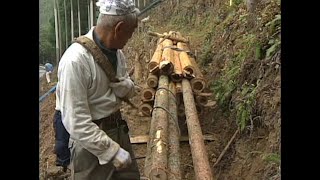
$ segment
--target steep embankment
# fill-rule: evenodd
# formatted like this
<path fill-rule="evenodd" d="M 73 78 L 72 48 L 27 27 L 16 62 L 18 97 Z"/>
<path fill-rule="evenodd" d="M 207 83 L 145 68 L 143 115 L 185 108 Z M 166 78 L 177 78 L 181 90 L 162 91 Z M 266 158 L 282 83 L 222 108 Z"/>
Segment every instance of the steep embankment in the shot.
<path fill-rule="evenodd" d="M 171 1 L 165 1 L 144 16 L 150 15 L 150 20 L 145 24 L 145 28 L 136 32 L 134 37 L 125 48 L 125 52 L 128 57 L 130 66 L 134 66 L 135 52 L 139 52 L 141 56 L 139 60 L 141 67 L 146 67 L 146 61 L 150 56 L 150 50 L 154 53 L 156 39 L 147 36 L 145 31 L 149 30 L 161 33 L 172 30 L 181 32 L 185 36 L 189 36 L 191 43 L 191 49 L 197 53 L 197 61 L 208 81 L 208 88 L 214 94 L 211 99 L 217 101 L 218 106 L 208 110 L 200 117 L 203 133 L 213 134 L 217 140 L 213 142 L 207 142 L 206 147 L 208 151 L 209 159 L 215 177 L 222 179 L 280 179 L 280 135 L 281 119 L 280 115 L 281 67 L 281 43 L 280 28 L 281 20 L 280 1 L 268 0 L 260 1 L 253 12 L 249 13 L 244 2 L 240 0 L 231 1 L 227 0 L 218 0 L 213 2 L 208 0 L 188 0 L 180 1 L 180 5 Z M 189 163 L 182 166 L 184 178 L 189 179 L 193 178 L 192 172 L 193 168 Z M 220 160 L 218 158 L 238 128 L 240 130 Z M 145 68 L 142 68 L 143 79 L 135 80 L 140 84 L 145 78 L 147 73 Z M 190 157 L 190 154 L 181 155 Z"/>

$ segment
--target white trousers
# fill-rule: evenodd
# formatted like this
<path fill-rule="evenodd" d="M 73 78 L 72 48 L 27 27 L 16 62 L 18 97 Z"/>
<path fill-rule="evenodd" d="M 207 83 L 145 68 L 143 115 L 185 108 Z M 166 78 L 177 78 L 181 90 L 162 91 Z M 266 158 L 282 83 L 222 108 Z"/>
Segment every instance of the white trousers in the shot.
<path fill-rule="evenodd" d="M 50 83 L 51 81 L 50 77 L 51 71 L 47 72 L 46 73 L 46 77 L 47 83 Z"/>

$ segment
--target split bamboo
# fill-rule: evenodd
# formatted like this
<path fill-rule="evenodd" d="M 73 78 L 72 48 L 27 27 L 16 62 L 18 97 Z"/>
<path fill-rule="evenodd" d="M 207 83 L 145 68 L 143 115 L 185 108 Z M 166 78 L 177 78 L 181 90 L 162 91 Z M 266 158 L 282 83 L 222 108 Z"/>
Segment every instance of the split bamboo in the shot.
<path fill-rule="evenodd" d="M 174 51 L 170 48 L 173 45 L 172 40 L 168 39 L 165 39 L 163 42 L 163 50 L 162 57 L 161 59 L 159 69 L 160 67 L 160 73 L 164 75 L 169 75 L 173 72 L 174 68 L 173 61 L 174 63 Z"/>
<path fill-rule="evenodd" d="M 181 68 L 183 72 L 184 77 L 188 79 L 194 78 L 195 77 L 194 72 L 194 68 L 188 55 L 187 52 L 183 51 L 182 50 L 179 54 L 180 61 L 181 65 Z M 188 49 L 186 44 L 184 43 L 179 42 L 178 44 L 177 42 L 177 46 L 179 49 L 186 50 Z"/>
<path fill-rule="evenodd" d="M 181 82 L 183 77 L 182 72 L 181 65 L 179 57 L 179 53 L 178 51 L 174 51 L 174 69 L 173 73 L 171 73 L 170 77 L 173 82 Z"/>
<path fill-rule="evenodd" d="M 153 73 L 153 74 L 157 72 L 158 72 L 159 68 L 159 65 L 162 57 L 163 49 L 162 51 L 163 46 L 161 42 L 162 42 L 163 38 L 160 38 L 158 42 L 157 48 L 156 49 L 153 55 L 151 60 L 148 64 L 148 68 L 149 72 Z"/>

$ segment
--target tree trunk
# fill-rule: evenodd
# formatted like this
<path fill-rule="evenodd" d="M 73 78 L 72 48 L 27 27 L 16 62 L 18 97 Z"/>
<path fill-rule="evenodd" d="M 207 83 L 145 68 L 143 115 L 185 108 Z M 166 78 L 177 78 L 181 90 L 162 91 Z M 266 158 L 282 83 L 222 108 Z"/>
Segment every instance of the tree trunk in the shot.
<path fill-rule="evenodd" d="M 169 89 L 172 93 L 173 94 L 169 93 L 169 109 L 170 113 L 172 116 L 169 115 L 168 120 L 169 118 L 169 128 L 168 126 L 169 131 L 168 144 L 169 144 L 168 157 L 168 169 L 170 173 L 168 175 L 168 179 L 171 180 L 181 180 L 180 156 L 180 140 L 179 142 L 180 136 L 180 131 L 178 121 L 177 109 L 176 94 L 176 88 L 174 83 L 170 81 L 169 85 Z"/>
<path fill-rule="evenodd" d="M 79 0 L 77 0 L 78 10 L 78 25 L 79 31 L 78 32 L 78 36 L 81 36 L 81 24 L 80 11 Z"/>
<path fill-rule="evenodd" d="M 63 51 L 62 48 L 63 50 L 62 46 L 62 42 L 61 27 L 61 21 L 60 10 L 59 5 L 59 1 L 60 0 L 56 1 L 58 18 L 58 27 L 59 43 L 59 50 L 60 48 L 59 53 L 59 60 L 62 56 Z"/>
<path fill-rule="evenodd" d="M 67 49 L 68 45 L 68 28 L 66 27 L 68 27 L 67 23 L 68 25 L 67 20 L 67 13 L 66 0 L 64 0 L 64 10 L 65 24 L 65 49 Z"/>
<path fill-rule="evenodd" d="M 154 109 L 152 113 L 152 116 L 149 136 L 150 138 L 148 142 L 147 154 L 145 164 L 145 173 L 147 177 L 151 179 L 155 179 L 166 180 L 167 178 L 167 162 L 168 130 L 168 90 L 167 92 L 168 86 L 168 76 L 161 75 L 159 79 L 159 87 L 160 89 L 156 92 Z"/>
<path fill-rule="evenodd" d="M 205 145 L 204 146 L 204 141 L 197 113 L 197 109 L 194 100 L 194 98 L 189 80 L 185 79 L 182 80 L 183 102 L 184 100 L 186 119 L 189 137 L 189 142 L 191 150 L 194 168 L 195 174 L 195 176 L 197 180 L 212 180 L 213 176 L 211 170 Z"/>
<path fill-rule="evenodd" d="M 58 23 L 57 11 L 57 7 L 56 0 L 54 0 L 54 9 L 55 25 L 55 33 L 56 41 L 55 39 L 56 49 L 56 65 L 60 64 L 59 63 L 60 58 L 59 54 L 60 56 L 59 39 Z"/>
<path fill-rule="evenodd" d="M 73 0 L 70 0 L 71 6 L 71 41 L 73 41 L 74 37 L 74 23 L 73 20 L 74 22 L 73 15 Z"/>

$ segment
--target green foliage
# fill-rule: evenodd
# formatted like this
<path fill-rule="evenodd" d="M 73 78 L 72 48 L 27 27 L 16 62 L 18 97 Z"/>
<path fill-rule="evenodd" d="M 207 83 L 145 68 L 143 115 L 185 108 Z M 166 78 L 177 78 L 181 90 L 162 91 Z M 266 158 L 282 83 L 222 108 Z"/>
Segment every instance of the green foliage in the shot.
<path fill-rule="evenodd" d="M 271 39 L 268 44 L 271 45 L 267 50 L 266 53 L 266 57 L 267 59 L 272 57 L 272 56 L 276 51 L 277 50 L 280 48 L 281 42 L 279 39 Z"/>
<path fill-rule="evenodd" d="M 232 0 L 234 1 L 234 5 L 238 5 L 237 6 L 241 4 L 243 1 L 244 0 Z"/>
<path fill-rule="evenodd" d="M 270 163 L 274 163 L 278 165 L 280 165 L 281 159 L 280 155 L 275 153 L 272 153 L 264 155 L 262 159 Z"/>
<path fill-rule="evenodd" d="M 255 35 L 251 34 L 245 34 L 236 42 L 239 47 L 239 51 L 235 53 L 235 57 L 230 60 L 226 60 L 227 62 L 225 66 L 222 70 L 222 74 L 219 79 L 211 84 L 211 91 L 215 92 L 217 101 L 221 108 L 226 109 L 230 103 L 231 98 L 233 93 L 239 86 L 237 79 L 241 70 L 242 65 L 248 57 L 252 57 L 255 52 L 255 48 L 253 48 L 257 46 L 257 39 Z M 238 122 L 245 122 L 244 119 L 248 119 L 250 115 L 247 111 L 247 106 L 251 104 L 250 100 L 245 103 L 248 105 L 242 107 L 240 105 L 237 110 L 242 113 L 238 115 L 242 117 L 242 121 Z"/>
<path fill-rule="evenodd" d="M 236 114 L 237 122 L 240 127 L 240 130 L 243 131 L 247 125 L 249 121 L 252 117 L 252 110 L 255 102 L 256 96 L 256 86 L 252 84 L 248 85 L 246 82 L 242 85 L 241 90 L 242 88 L 240 95 L 239 99 L 240 99 L 236 104 Z"/>

